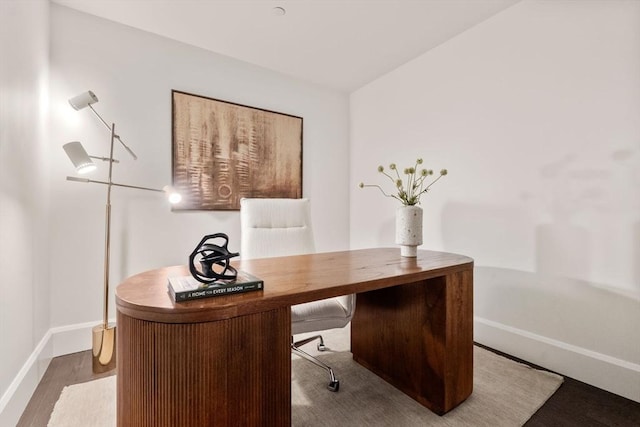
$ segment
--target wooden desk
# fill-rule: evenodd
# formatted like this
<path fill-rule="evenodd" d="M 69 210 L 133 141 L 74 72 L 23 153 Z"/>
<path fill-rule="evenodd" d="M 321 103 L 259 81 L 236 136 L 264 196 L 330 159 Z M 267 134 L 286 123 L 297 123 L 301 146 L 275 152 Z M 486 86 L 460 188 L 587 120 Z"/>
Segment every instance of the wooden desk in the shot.
<path fill-rule="evenodd" d="M 169 267 L 142 273 L 127 279 L 116 288 L 117 320 L 117 425 L 226 426 L 246 425 L 265 426 L 289 426 L 291 421 L 290 305 L 357 292 L 356 309 L 351 326 L 351 345 L 354 359 L 436 413 L 444 414 L 466 399 L 472 393 L 473 371 L 473 260 L 465 256 L 420 250 L 417 259 L 401 258 L 398 248 L 358 250 L 288 257 L 239 261 L 233 265 L 264 279 L 265 290 L 174 304 L 166 289 L 168 275 L 189 275 L 186 266 Z"/>

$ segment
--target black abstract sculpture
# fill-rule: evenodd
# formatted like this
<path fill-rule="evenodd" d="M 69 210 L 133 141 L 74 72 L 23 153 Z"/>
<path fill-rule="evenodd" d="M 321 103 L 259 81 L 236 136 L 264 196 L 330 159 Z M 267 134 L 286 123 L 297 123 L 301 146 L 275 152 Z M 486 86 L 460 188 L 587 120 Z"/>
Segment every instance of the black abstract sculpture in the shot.
<path fill-rule="evenodd" d="M 189 267 L 191 275 L 198 281 L 207 285 L 217 282 L 233 283 L 237 278 L 237 271 L 234 267 L 230 265 L 230 259 L 240 254 L 228 251 L 228 236 L 222 232 L 204 236 L 200 242 L 191 254 L 189 258 Z M 196 268 L 196 263 L 199 263 L 200 269 Z M 217 241 L 215 239 L 222 239 Z"/>

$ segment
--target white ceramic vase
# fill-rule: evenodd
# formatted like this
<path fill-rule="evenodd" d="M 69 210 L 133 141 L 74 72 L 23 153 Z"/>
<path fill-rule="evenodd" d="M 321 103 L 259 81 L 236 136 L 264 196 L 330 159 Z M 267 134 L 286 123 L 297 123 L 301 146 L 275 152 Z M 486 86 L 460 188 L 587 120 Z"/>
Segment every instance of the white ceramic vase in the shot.
<path fill-rule="evenodd" d="M 417 247 L 423 243 L 422 236 L 423 211 L 421 207 L 415 206 L 402 206 L 396 209 L 396 244 L 400 245 L 401 252 L 401 256 L 406 257 L 417 257 Z"/>

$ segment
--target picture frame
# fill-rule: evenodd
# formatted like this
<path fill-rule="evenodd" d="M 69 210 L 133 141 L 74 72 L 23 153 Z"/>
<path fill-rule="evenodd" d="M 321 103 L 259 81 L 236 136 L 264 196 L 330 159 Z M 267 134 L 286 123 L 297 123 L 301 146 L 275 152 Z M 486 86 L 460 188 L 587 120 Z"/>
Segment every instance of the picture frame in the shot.
<path fill-rule="evenodd" d="M 176 210 L 240 210 L 240 198 L 302 198 L 302 162 L 303 118 L 292 115 L 188 93 L 172 89 L 172 184 L 184 198 Z"/>

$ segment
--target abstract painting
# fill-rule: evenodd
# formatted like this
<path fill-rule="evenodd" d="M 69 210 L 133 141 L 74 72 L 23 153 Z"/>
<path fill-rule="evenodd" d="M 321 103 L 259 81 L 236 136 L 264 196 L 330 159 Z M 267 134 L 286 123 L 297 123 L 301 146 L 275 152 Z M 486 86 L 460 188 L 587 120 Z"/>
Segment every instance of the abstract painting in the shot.
<path fill-rule="evenodd" d="M 294 116 L 172 90 L 172 171 L 173 185 L 183 196 L 182 202 L 173 209 L 190 210 L 239 210 L 241 197 L 262 198 L 302 198 L 302 118 Z"/>

